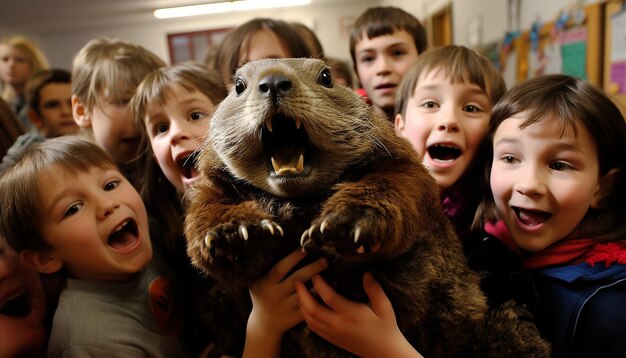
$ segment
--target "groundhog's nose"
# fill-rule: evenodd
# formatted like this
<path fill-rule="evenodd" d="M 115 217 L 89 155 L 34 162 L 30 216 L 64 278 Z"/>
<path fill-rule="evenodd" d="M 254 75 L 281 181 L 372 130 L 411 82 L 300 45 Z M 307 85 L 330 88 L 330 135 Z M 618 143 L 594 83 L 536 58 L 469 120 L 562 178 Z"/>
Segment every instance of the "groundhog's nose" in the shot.
<path fill-rule="evenodd" d="M 259 88 L 261 92 L 264 96 L 270 96 L 275 104 L 278 104 L 278 100 L 284 95 L 290 91 L 292 87 L 292 82 L 287 78 L 283 76 L 279 75 L 270 75 L 260 80 L 259 84 Z"/>

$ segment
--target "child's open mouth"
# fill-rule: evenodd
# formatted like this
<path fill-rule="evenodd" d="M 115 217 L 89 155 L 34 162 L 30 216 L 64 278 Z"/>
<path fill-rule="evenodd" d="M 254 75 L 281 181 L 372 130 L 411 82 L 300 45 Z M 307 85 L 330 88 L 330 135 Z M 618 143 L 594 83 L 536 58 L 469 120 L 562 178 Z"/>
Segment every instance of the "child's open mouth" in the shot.
<path fill-rule="evenodd" d="M 108 241 L 108 245 L 112 248 L 117 251 L 125 251 L 132 247 L 136 244 L 139 239 L 138 236 L 138 229 L 137 225 L 135 221 L 131 219 L 127 219 L 115 228 L 109 236 Z"/>
<path fill-rule="evenodd" d="M 31 295 L 27 292 L 22 292 L 5 302 L 0 308 L 0 315 L 2 315 L 17 318 L 26 316 L 30 313 L 31 309 Z"/>
<path fill-rule="evenodd" d="M 451 145 L 446 145 L 436 144 L 431 146 L 427 148 L 429 156 L 435 161 L 442 162 L 448 162 L 456 160 L 462 153 L 458 147 Z"/>
<path fill-rule="evenodd" d="M 193 152 L 188 156 L 183 157 L 179 159 L 176 163 L 181 173 L 185 178 L 189 179 L 194 178 L 197 174 L 196 165 L 196 161 L 199 155 L 200 151 L 197 150 Z"/>
<path fill-rule="evenodd" d="M 537 210 L 530 210 L 524 209 L 517 207 L 512 207 L 520 223 L 527 226 L 531 227 L 539 225 L 548 220 L 552 215 L 549 213 Z"/>

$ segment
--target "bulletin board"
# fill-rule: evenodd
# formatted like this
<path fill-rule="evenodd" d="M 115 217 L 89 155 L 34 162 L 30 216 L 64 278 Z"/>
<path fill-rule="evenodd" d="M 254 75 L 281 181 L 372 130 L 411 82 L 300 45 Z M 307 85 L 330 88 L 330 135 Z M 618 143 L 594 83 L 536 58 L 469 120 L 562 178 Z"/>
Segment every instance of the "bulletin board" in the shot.
<path fill-rule="evenodd" d="M 517 83 L 542 74 L 555 73 L 563 73 L 582 78 L 595 85 L 602 86 L 603 70 L 603 37 L 604 9 L 605 3 L 594 3 L 584 7 L 578 15 L 573 14 L 565 21 L 556 20 L 543 24 L 538 28 L 525 31 L 515 40 L 515 47 L 518 53 L 517 72 Z"/>
<path fill-rule="evenodd" d="M 605 11 L 604 64 L 604 79 L 603 88 L 619 106 L 621 111 L 626 114 L 626 1 L 622 0 L 618 1 L 614 1 L 607 2 Z"/>

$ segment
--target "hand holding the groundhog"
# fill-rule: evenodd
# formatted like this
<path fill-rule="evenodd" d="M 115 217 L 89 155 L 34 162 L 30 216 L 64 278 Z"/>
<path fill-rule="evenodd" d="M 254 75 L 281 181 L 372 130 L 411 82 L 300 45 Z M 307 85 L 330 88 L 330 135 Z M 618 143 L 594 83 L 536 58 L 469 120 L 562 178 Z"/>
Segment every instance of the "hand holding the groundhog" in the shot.
<path fill-rule="evenodd" d="M 369 304 L 353 302 L 336 293 L 319 275 L 313 277 L 313 284 L 316 291 L 328 307 L 320 305 L 301 282 L 296 282 L 296 289 L 300 304 L 300 309 L 309 328 L 326 340 L 361 357 L 382 357 L 386 356 L 401 357 L 422 357 L 407 341 L 398 328 L 392 305 L 382 288 L 369 272 L 363 276 L 363 285 L 369 299 Z"/>
<path fill-rule="evenodd" d="M 284 332 L 301 322 L 303 318 L 298 306 L 298 299 L 294 285 L 295 281 L 304 282 L 309 281 L 312 277 L 325 269 L 329 263 L 323 258 L 301 268 L 287 277 L 284 276 L 307 255 L 300 249 L 294 251 L 276 264 L 269 272 L 254 283 L 249 289 L 253 307 L 248 320 L 244 353 L 243 357 L 280 357 L 280 345 Z"/>

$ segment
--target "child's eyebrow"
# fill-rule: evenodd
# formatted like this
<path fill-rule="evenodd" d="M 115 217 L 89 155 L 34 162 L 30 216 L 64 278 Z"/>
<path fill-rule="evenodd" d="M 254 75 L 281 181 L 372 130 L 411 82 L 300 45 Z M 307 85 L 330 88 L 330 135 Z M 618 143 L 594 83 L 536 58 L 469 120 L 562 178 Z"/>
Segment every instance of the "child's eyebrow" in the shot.
<path fill-rule="evenodd" d="M 59 201 L 60 201 L 65 197 L 66 197 L 71 188 L 66 188 L 60 192 L 55 196 L 53 198 L 50 203 L 50 205 L 46 208 L 44 208 L 44 212 L 48 215 L 52 215 L 51 214 L 53 210 L 57 205 Z"/>

